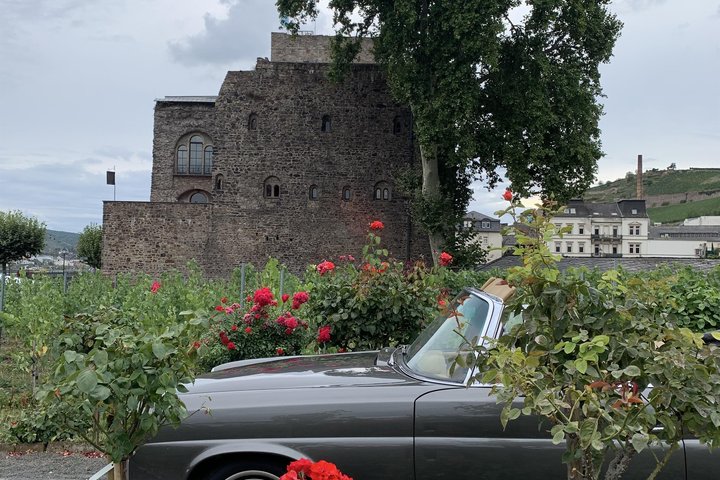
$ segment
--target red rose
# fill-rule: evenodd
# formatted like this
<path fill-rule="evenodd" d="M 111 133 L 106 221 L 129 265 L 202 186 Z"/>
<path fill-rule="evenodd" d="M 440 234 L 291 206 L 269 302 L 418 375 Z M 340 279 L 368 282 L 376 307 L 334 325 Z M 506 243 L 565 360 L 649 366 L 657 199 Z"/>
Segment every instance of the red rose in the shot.
<path fill-rule="evenodd" d="M 256 304 L 262 307 L 269 305 L 274 301 L 274 297 L 272 291 L 268 287 L 264 287 L 255 291 L 254 300 Z"/>
<path fill-rule="evenodd" d="M 384 224 L 380 221 L 377 220 L 370 223 L 370 230 L 375 231 L 379 231 L 383 229 L 384 228 Z"/>
<path fill-rule="evenodd" d="M 439 299 L 438 301 L 438 305 L 442 308 L 444 308 L 446 305 L 446 301 L 442 299 Z"/>
<path fill-rule="evenodd" d="M 161 283 L 157 281 L 154 281 L 150 289 L 151 293 L 155 294 L 161 287 Z"/>
<path fill-rule="evenodd" d="M 227 297 L 222 297 L 220 301 L 223 304 L 227 303 L 228 300 Z"/>
<path fill-rule="evenodd" d="M 309 300 L 309 296 L 307 292 L 300 291 L 302 292 L 296 292 L 293 296 L 293 304 L 297 303 L 299 305 L 298 306 L 303 304 L 307 302 Z"/>
<path fill-rule="evenodd" d="M 234 350 L 236 349 L 236 345 L 232 342 L 231 341 L 227 343 L 226 346 L 228 350 Z"/>
<path fill-rule="evenodd" d="M 302 473 L 308 475 L 310 474 L 310 469 L 314 463 L 307 458 L 303 458 L 292 462 L 287 466 L 287 471 L 290 472 L 292 471 L 298 473 Z"/>
<path fill-rule="evenodd" d="M 440 265 L 445 267 L 449 265 L 452 261 L 453 257 L 449 254 L 446 252 L 442 252 L 439 258 Z"/>
<path fill-rule="evenodd" d="M 219 305 L 215 307 L 215 310 L 220 312 L 224 312 L 225 310 L 225 308 L 221 305 Z"/>
<path fill-rule="evenodd" d="M 293 329 L 289 328 L 286 328 L 285 330 L 285 334 L 287 335 L 291 335 L 293 333 Z"/>
<path fill-rule="evenodd" d="M 351 255 L 348 255 L 347 259 L 349 260 L 347 261 L 353 262 L 355 261 L 355 257 Z"/>
<path fill-rule="evenodd" d="M 252 296 L 248 295 L 246 298 L 247 303 L 248 302 L 252 302 Z"/>
<path fill-rule="evenodd" d="M 244 330 L 246 334 L 251 334 L 252 332 L 252 328 L 250 327 L 246 327 Z"/>
<path fill-rule="evenodd" d="M 319 343 L 325 343 L 329 341 L 330 341 L 331 337 L 330 332 L 331 334 L 331 327 L 326 325 L 319 328 L 318 332 L 317 341 Z"/>
<path fill-rule="evenodd" d="M 231 328 L 232 331 L 237 331 L 238 328 L 237 325 L 232 325 Z"/>
<path fill-rule="evenodd" d="M 512 191 L 508 188 L 509 189 L 506 189 L 502 196 L 503 199 L 507 201 L 511 201 L 513 199 L 513 195 Z"/>
<path fill-rule="evenodd" d="M 283 294 L 281 298 L 283 303 L 288 302 L 286 301 L 290 298 L 289 294 Z"/>
<path fill-rule="evenodd" d="M 331 272 L 335 267 L 334 263 L 329 261 L 324 261 L 317 265 L 317 270 L 320 275 L 323 275 L 328 272 Z"/>
<path fill-rule="evenodd" d="M 195 349 L 199 349 L 201 345 L 200 342 L 196 341 L 193 344 L 193 348 Z"/>
<path fill-rule="evenodd" d="M 284 355 L 284 349 L 282 348 L 277 348 L 276 350 L 276 354 L 279 355 Z"/>
<path fill-rule="evenodd" d="M 281 476 L 278 480 L 301 480 L 296 471 L 289 471 Z"/>
<path fill-rule="evenodd" d="M 291 317 L 286 319 L 284 324 L 287 328 L 291 329 L 295 329 L 298 325 L 298 324 L 297 320 L 293 317 Z"/>

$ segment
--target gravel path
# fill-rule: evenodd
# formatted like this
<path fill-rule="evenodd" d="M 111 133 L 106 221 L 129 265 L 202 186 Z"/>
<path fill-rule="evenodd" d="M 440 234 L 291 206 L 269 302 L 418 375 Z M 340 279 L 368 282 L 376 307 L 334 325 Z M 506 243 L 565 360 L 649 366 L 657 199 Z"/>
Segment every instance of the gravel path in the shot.
<path fill-rule="evenodd" d="M 103 458 L 98 458 L 87 453 L 77 452 L 30 452 L 26 453 L 0 452 L 0 480 L 86 480 L 107 464 L 107 460 Z"/>

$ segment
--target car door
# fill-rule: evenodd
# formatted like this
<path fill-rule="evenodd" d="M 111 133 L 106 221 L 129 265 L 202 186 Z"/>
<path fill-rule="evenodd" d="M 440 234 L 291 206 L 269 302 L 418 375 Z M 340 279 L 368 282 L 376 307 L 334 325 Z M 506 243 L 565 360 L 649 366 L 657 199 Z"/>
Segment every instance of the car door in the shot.
<path fill-rule="evenodd" d="M 567 478 L 566 465 L 560 460 L 565 449 L 565 444 L 553 445 L 549 433 L 550 425 L 533 416 L 523 416 L 508 423 L 507 429 L 503 430 L 500 420 L 501 407 L 490 393 L 490 386 L 475 386 L 467 388 L 461 386 L 441 389 L 425 394 L 417 399 L 415 405 L 415 434 L 414 459 L 416 480 L 451 479 L 466 477 L 485 479 L 531 478 L 537 480 Z M 634 457 L 623 480 L 645 480 L 656 464 L 655 456 L 662 458 L 665 449 L 656 446 L 653 452 L 646 451 Z M 668 464 L 657 478 L 668 480 L 686 479 L 684 449 L 676 450 Z M 696 478 L 718 478 L 712 474 L 708 474 L 712 476 Z"/>

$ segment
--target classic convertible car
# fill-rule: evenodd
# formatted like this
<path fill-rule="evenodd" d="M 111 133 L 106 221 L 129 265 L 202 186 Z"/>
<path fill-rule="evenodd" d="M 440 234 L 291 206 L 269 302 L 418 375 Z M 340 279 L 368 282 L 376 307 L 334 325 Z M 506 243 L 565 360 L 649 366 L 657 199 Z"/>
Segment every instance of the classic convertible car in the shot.
<path fill-rule="evenodd" d="M 290 461 L 301 458 L 330 461 L 356 480 L 389 479 L 399 480 L 480 479 L 565 479 L 566 467 L 560 462 L 564 445 L 553 445 L 547 430 L 537 418 L 522 417 L 510 423 L 504 431 L 499 420 L 501 410 L 487 385 L 464 386 L 472 372 L 466 368 L 450 368 L 464 339 L 455 331 L 459 329 L 466 339 L 500 335 L 505 323 L 502 299 L 478 290 L 468 288 L 454 302 L 453 307 L 462 313 L 463 323 L 455 316 L 439 317 L 411 345 L 371 352 L 248 360 L 225 364 L 198 378 L 182 398 L 191 414 L 178 429 L 164 428 L 152 441 L 138 449 L 130 461 L 130 480 L 278 480 Z M 717 457 L 690 438 L 676 452 L 658 478 L 695 480 L 717 478 Z M 646 478 L 656 463 L 653 452 L 645 451 L 634 460 L 625 479 Z"/>

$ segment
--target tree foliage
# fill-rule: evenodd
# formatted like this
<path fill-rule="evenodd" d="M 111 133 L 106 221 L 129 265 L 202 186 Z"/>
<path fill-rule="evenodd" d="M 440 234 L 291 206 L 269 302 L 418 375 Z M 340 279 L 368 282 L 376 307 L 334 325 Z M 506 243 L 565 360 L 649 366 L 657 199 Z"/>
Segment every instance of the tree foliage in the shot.
<path fill-rule="evenodd" d="M 41 253 L 45 243 L 46 226 L 35 218 L 27 217 L 19 211 L 4 212 L 0 211 L 0 263 L 3 273 L 6 273 L 7 265 L 11 262 L 32 256 Z"/>
<path fill-rule="evenodd" d="M 330 0 L 336 26 L 331 75 L 339 79 L 352 68 L 350 63 L 360 50 L 358 38 L 373 37 L 375 58 L 385 71 L 394 97 L 411 109 L 422 165 L 422 186 L 416 197 L 423 201 L 420 211 L 444 210 L 443 222 L 431 215 L 419 216 L 420 223 L 429 231 L 432 249 L 440 252 L 444 237 L 453 236 L 471 197 L 471 181 L 478 176 L 484 178 L 490 188 L 500 181 L 498 168 L 504 167 L 516 193 L 524 195 L 534 193 L 563 200 L 580 194 L 591 184 L 601 155 L 598 124 L 602 109 L 596 99 L 602 95 L 598 65 L 608 61 L 622 24 L 607 10 L 608 0 L 577 1 L 573 0 L 526 1 L 518 0 Z M 296 33 L 302 22 L 318 15 L 317 0 L 276 0 L 285 27 Z"/>
<path fill-rule="evenodd" d="M 645 290 L 645 280 L 639 277 L 623 279 L 615 270 L 597 276 L 581 270 L 569 270 L 561 274 L 546 243 L 555 233 L 550 210 L 542 208 L 519 217 L 526 224 L 522 232 L 517 232 L 518 245 L 525 264 L 510 273 L 508 280 L 519 287 L 519 293 L 507 307 L 523 319 L 485 352 L 486 368 L 480 369 L 474 380 L 495 384 L 493 391 L 505 406 L 501 418 L 502 424 L 524 415 L 536 415 L 550 420 L 553 443 L 566 443 L 563 459 L 568 465 L 568 480 L 587 480 L 599 478 L 604 460 L 610 458 L 604 479 L 620 479 L 637 454 L 653 446 L 664 449 L 654 470 L 646 473 L 653 479 L 679 447 L 684 434 L 691 434 L 712 448 L 720 443 L 720 351 L 716 345 L 705 345 L 702 335 L 675 323 L 662 304 L 665 297 L 654 297 Z"/>
<path fill-rule="evenodd" d="M 87 264 L 96 269 L 100 269 L 102 264 L 102 243 L 103 229 L 102 225 L 91 224 L 85 227 L 83 231 L 78 238 L 77 249 L 78 256 Z"/>

